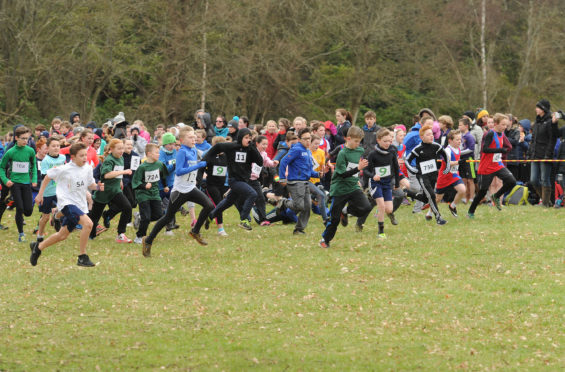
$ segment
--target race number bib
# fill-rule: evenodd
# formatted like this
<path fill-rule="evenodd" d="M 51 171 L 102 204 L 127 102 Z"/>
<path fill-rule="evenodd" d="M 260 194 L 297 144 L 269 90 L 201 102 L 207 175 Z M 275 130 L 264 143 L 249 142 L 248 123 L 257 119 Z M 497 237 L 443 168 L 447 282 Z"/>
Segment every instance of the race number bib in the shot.
<path fill-rule="evenodd" d="M 261 173 L 262 167 L 254 163 L 252 165 L 252 174 L 255 176 L 259 177 Z"/>
<path fill-rule="evenodd" d="M 213 166 L 212 175 L 215 176 L 226 176 L 227 172 L 227 167 L 223 166 Z"/>
<path fill-rule="evenodd" d="M 182 176 L 182 180 L 187 183 L 192 184 L 196 184 L 197 175 L 197 171 L 193 171 Z"/>
<path fill-rule="evenodd" d="M 502 154 L 500 153 L 497 153 L 493 154 L 493 161 L 492 159 L 493 163 L 495 163 L 500 162 L 502 159 Z"/>
<path fill-rule="evenodd" d="M 115 165 L 113 171 L 122 171 L 124 170 L 124 166 L 120 165 Z M 118 175 L 120 176 L 114 177 L 120 179 L 124 178 L 123 177 L 123 174 Z"/>
<path fill-rule="evenodd" d="M 456 165 L 451 165 L 450 170 L 451 173 L 454 174 L 458 174 L 459 164 L 454 164 Z"/>
<path fill-rule="evenodd" d="M 18 162 L 14 161 L 12 164 L 12 172 L 17 173 L 28 173 L 30 164 L 29 162 Z"/>
<path fill-rule="evenodd" d="M 423 174 L 428 174 L 437 171 L 437 167 L 436 160 L 434 159 L 426 161 L 420 163 L 420 167 L 422 175 Z"/>
<path fill-rule="evenodd" d="M 349 162 L 346 170 L 357 169 L 358 167 L 358 163 L 355 163 Z M 359 177 L 359 172 L 358 172 L 354 174 L 353 177 Z"/>
<path fill-rule="evenodd" d="M 141 158 L 138 156 L 132 156 L 131 158 L 131 162 L 130 169 L 133 171 L 137 170 L 141 162 Z"/>
<path fill-rule="evenodd" d="M 160 173 L 158 169 L 154 170 L 145 172 L 145 176 L 144 178 L 146 183 L 151 183 L 160 181 Z"/>
<path fill-rule="evenodd" d="M 315 171 L 319 166 L 319 164 L 315 158 L 312 158 L 313 170 Z"/>
<path fill-rule="evenodd" d="M 235 162 L 240 163 L 245 163 L 246 161 L 247 153 L 245 152 L 236 152 L 235 155 Z"/>
<path fill-rule="evenodd" d="M 386 165 L 388 166 L 375 167 L 374 172 L 375 170 L 375 175 L 377 175 L 382 178 L 385 177 L 391 176 L 391 169 L 390 165 Z"/>

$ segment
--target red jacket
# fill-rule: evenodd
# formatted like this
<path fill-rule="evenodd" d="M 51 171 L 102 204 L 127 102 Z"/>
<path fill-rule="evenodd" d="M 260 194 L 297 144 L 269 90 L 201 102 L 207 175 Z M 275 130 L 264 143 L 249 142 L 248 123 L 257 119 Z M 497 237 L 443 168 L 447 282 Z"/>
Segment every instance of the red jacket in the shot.
<path fill-rule="evenodd" d="M 264 134 L 268 141 L 268 145 L 266 151 L 269 158 L 273 159 L 275 155 L 276 151 L 276 149 L 274 146 L 275 139 L 277 138 L 279 132 L 271 133 L 267 131 L 265 134 Z"/>

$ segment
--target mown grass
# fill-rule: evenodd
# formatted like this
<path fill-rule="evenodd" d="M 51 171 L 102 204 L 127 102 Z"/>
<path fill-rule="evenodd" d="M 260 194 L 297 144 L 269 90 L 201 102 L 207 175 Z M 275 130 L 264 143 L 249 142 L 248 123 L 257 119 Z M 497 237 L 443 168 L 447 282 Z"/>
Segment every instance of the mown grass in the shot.
<path fill-rule="evenodd" d="M 11 211 L 4 218 L 11 230 L 0 232 L 3 247 L 0 263 L 0 370 L 111 370 L 115 369 L 230 370 L 454 370 L 557 370 L 565 368 L 565 305 L 564 286 L 563 211 L 530 207 L 506 207 L 501 213 L 489 207 L 479 207 L 475 220 L 447 215 L 448 225 L 440 227 L 404 207 L 397 213 L 400 225 L 393 227 L 386 220 L 387 241 L 376 239 L 376 219 L 371 216 L 363 233 L 356 233 L 353 226 L 340 227 L 329 251 L 316 246 L 323 228 L 318 216 L 313 215 L 305 237 L 292 236 L 292 226 L 276 225 L 247 232 L 237 228 L 233 210 L 227 217 L 228 238 L 217 237 L 215 228 L 202 232 L 210 244 L 206 247 L 197 246 L 184 230 L 177 230 L 174 237 L 159 235 L 153 246 L 153 259 L 143 259 L 139 245 L 115 245 L 113 232 L 106 232 L 89 245 L 89 254 L 98 267 L 91 269 L 76 267 L 77 236 L 43 253 L 36 268 L 29 265 L 29 244 L 17 244 Z M 28 219 L 27 232 L 30 237 L 36 215 Z M 180 225 L 188 226 L 188 217 L 179 217 Z"/>

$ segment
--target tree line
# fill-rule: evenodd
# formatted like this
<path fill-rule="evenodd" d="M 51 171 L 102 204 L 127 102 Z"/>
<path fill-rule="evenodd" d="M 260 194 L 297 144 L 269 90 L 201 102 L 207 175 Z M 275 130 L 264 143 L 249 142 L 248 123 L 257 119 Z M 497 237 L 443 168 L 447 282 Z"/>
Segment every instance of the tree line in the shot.
<path fill-rule="evenodd" d="M 346 107 L 360 124 L 364 112 L 370 109 L 376 112 L 379 124 L 410 123 L 413 114 L 422 106 L 456 117 L 466 110 L 486 107 L 489 111 L 512 112 L 517 116 L 532 118 L 535 103 L 541 96 L 551 100 L 553 108 L 564 108 L 565 34 L 565 14 L 560 0 L 309 0 L 134 0 L 0 0 L 0 124 L 49 122 L 52 117 L 78 111 L 84 121 L 94 120 L 100 123 L 122 110 L 128 119 L 140 118 L 151 126 L 191 120 L 196 109 L 203 107 L 214 114 L 245 115 L 254 123 L 263 123 L 267 120 L 302 115 L 309 119 L 331 120 L 337 107 Z"/>

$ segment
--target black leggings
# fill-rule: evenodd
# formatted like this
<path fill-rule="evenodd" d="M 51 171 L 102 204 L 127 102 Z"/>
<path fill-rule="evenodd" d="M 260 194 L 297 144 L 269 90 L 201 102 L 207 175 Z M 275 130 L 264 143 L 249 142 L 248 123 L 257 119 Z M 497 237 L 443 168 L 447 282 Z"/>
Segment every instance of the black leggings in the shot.
<path fill-rule="evenodd" d="M 214 207 L 218 205 L 223 199 L 223 196 L 227 190 L 227 186 L 220 186 L 208 184 L 207 186 L 206 193 L 210 199 L 213 203 Z M 223 224 L 223 213 L 218 213 L 216 216 L 216 224 Z"/>
<path fill-rule="evenodd" d="M 360 190 L 356 190 L 348 194 L 337 196 L 333 196 L 331 199 L 330 216 L 330 223 L 326 224 L 326 228 L 322 235 L 326 243 L 329 243 L 334 237 L 340 222 L 342 210 L 347 204 L 347 213 L 357 217 L 358 217 L 358 223 L 363 223 L 371 211 L 372 207 L 366 195 Z"/>
<path fill-rule="evenodd" d="M 6 199 L 7 199 L 10 192 L 10 188 L 7 187 L 4 183 L 0 181 L 0 184 L 2 188 L 0 192 L 0 223 L 4 213 L 7 208 L 7 206 Z"/>
<path fill-rule="evenodd" d="M 424 175 L 418 174 L 416 176 L 418 183 L 421 188 L 421 192 L 415 195 L 415 200 L 416 199 L 424 203 L 428 203 L 432 212 L 438 220 L 441 216 L 436 202 L 435 187 L 437 180 L 438 174 L 439 173 L 435 172 Z"/>
<path fill-rule="evenodd" d="M 171 199 L 165 215 L 159 219 L 153 228 L 149 236 L 146 237 L 146 242 L 151 245 L 158 233 L 173 219 L 176 212 L 180 209 L 182 205 L 188 201 L 193 202 L 202 206 L 202 209 L 199 214 L 196 224 L 193 227 L 191 231 L 198 234 L 202 225 L 203 225 L 210 212 L 215 208 L 209 198 L 203 192 L 196 188 L 194 188 L 189 193 L 181 193 L 177 191 L 173 191 L 171 194 Z"/>
<path fill-rule="evenodd" d="M 503 184 L 499 191 L 494 194 L 494 198 L 500 198 L 506 193 L 512 190 L 516 184 L 516 180 L 510 171 L 506 168 L 502 168 L 496 172 L 488 175 L 479 175 L 479 190 L 477 195 L 474 199 L 469 209 L 468 213 L 474 213 L 478 205 L 481 201 L 486 195 L 491 183 L 495 176 L 502 180 Z"/>
<path fill-rule="evenodd" d="M 262 187 L 259 181 L 260 180 L 250 180 L 249 185 L 256 191 L 257 195 L 257 197 L 255 201 L 255 204 L 260 223 L 266 220 L 266 202 L 264 196 L 263 197 Z"/>
<path fill-rule="evenodd" d="M 163 216 L 162 206 L 162 202 L 159 198 L 158 200 L 147 200 L 139 203 L 140 221 L 139 227 L 136 236 L 138 237 L 142 237 L 146 235 L 148 227 L 151 221 L 155 221 Z"/>
<path fill-rule="evenodd" d="M 24 220 L 23 215 L 28 217 L 32 215 L 33 209 L 32 191 L 31 184 L 14 183 L 10 189 L 12 196 L 15 205 L 16 211 L 15 219 L 17 227 L 19 233 L 23 233 L 23 226 Z M 3 187 L 2 193 L 4 193 L 4 189 Z M 4 210 L 6 208 L 4 203 Z"/>
<path fill-rule="evenodd" d="M 121 213 L 117 231 L 119 235 L 126 232 L 127 224 L 131 221 L 132 213 L 132 209 L 130 204 L 128 200 L 122 192 L 118 192 L 108 204 L 112 205 L 112 210 L 117 210 Z M 92 210 L 88 214 L 93 223 L 93 227 L 90 234 L 91 239 L 96 237 L 96 227 L 103 212 L 106 205 L 106 203 L 101 203 L 94 201 Z"/>

